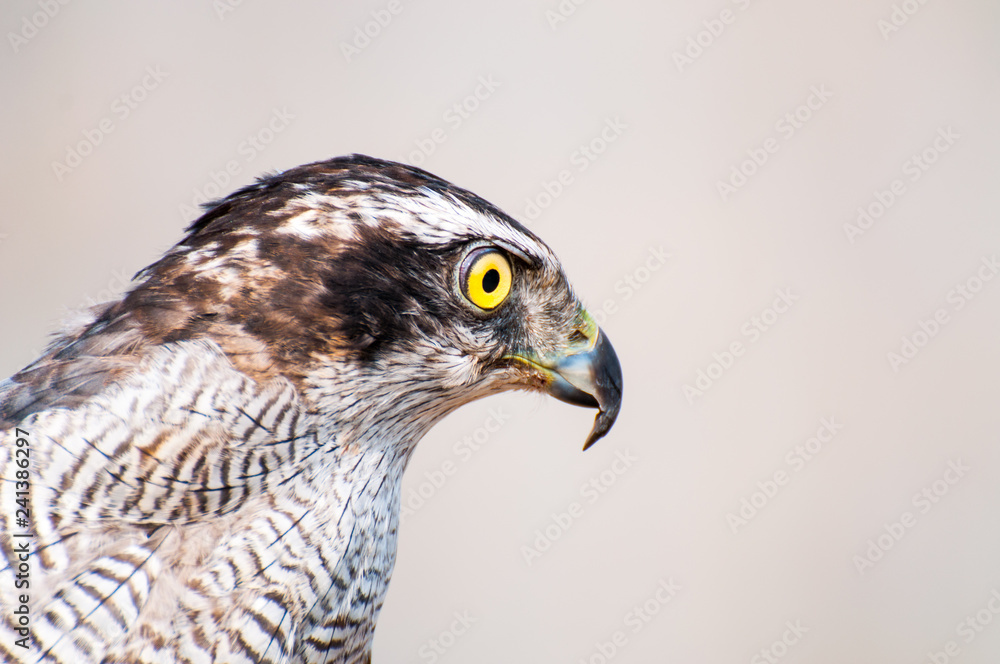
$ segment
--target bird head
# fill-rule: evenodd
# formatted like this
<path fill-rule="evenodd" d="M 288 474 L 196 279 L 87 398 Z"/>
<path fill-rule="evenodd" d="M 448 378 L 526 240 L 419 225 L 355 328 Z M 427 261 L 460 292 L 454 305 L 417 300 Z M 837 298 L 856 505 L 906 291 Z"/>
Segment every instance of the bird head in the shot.
<path fill-rule="evenodd" d="M 121 303 L 142 321 L 145 335 L 166 341 L 205 337 L 217 343 L 237 367 L 259 380 L 280 375 L 292 381 L 317 407 L 341 419 L 397 427 L 401 435 L 421 434 L 442 416 L 466 402 L 514 388 L 541 391 L 573 404 L 599 409 L 584 450 L 609 431 L 619 411 L 622 388 L 621 367 L 610 342 L 575 295 L 555 254 L 531 231 L 481 198 L 417 168 L 357 155 L 306 165 L 264 178 L 212 205 L 177 246 L 138 276 L 143 283 Z"/>

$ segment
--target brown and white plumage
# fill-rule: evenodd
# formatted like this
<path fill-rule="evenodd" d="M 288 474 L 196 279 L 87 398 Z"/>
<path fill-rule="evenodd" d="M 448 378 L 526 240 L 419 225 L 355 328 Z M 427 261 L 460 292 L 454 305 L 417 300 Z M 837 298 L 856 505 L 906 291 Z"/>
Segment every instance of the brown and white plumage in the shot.
<path fill-rule="evenodd" d="M 138 274 L 124 298 L 93 308 L 88 319 L 61 334 L 41 359 L 0 385 L 0 504 L 11 506 L 24 488 L 14 480 L 16 439 L 26 431 L 30 447 L 30 591 L 16 590 L 15 521 L 12 509 L 1 510 L 0 596 L 4 607 L 15 606 L 20 592 L 31 595 L 31 649 L 16 647 L 18 625 L 8 610 L 0 621 L 0 658 L 28 662 L 365 662 L 395 558 L 401 478 L 414 445 L 439 419 L 466 402 L 509 389 L 536 389 L 600 410 L 588 445 L 607 431 L 617 415 L 622 379 L 612 348 L 573 294 L 555 256 L 536 236 L 484 200 L 421 170 L 355 155 L 304 166 L 262 179 L 213 206 L 164 257 Z M 464 290 L 470 262 L 487 252 L 511 266 L 510 292 L 499 305 L 481 309 Z"/>

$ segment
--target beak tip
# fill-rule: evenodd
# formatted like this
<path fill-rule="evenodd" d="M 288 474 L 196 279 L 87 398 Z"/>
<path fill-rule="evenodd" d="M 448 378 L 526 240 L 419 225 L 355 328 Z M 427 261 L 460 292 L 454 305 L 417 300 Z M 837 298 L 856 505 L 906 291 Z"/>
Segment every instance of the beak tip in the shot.
<path fill-rule="evenodd" d="M 615 400 L 610 405 L 611 407 L 607 410 L 600 410 L 596 416 L 593 427 L 588 435 L 583 447 L 583 451 L 587 450 L 608 433 L 614 424 L 617 418 L 620 405 L 620 400 Z M 618 393 L 620 398 L 620 390 Z"/>

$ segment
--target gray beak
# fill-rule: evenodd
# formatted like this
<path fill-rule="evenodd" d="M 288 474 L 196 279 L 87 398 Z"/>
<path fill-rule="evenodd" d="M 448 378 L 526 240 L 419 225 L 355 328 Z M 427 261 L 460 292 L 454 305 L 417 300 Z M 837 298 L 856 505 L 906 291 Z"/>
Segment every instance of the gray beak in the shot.
<path fill-rule="evenodd" d="M 570 404 L 599 409 L 592 429 L 582 449 L 587 449 L 606 434 L 612 427 L 620 410 L 623 380 L 619 359 L 603 331 L 598 328 L 598 338 L 589 350 L 564 356 L 547 367 L 552 379 L 547 391 L 555 397 Z"/>

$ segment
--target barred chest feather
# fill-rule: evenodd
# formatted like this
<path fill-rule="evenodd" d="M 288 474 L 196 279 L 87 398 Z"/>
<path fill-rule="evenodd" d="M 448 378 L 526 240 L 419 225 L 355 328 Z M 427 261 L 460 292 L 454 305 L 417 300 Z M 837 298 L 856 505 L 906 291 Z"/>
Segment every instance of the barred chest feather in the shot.
<path fill-rule="evenodd" d="M 32 443 L 31 475 L 45 480 L 31 486 L 34 646 L 29 654 L 13 650 L 17 627 L 6 614 L 0 640 L 4 661 L 50 661 L 71 664 L 101 660 L 104 647 L 109 662 L 365 662 L 395 560 L 401 479 L 411 448 L 400 436 L 421 434 L 426 427 L 397 425 L 385 434 L 372 427 L 360 427 L 364 441 L 338 435 L 337 411 L 312 411 L 287 380 L 261 386 L 237 370 L 211 345 L 194 343 L 149 359 L 144 369 L 109 394 L 75 410 L 50 410 L 33 416 L 21 425 Z M 3 604 L 12 607 L 16 561 L 8 559 L 0 573 Z M 13 440 L 0 447 L 0 470 L 13 472 Z M 9 533 L 19 532 L 12 515 L 4 512 L 3 551 L 12 551 Z M 14 504 L 14 485 L 4 482 L 0 498 Z"/>

